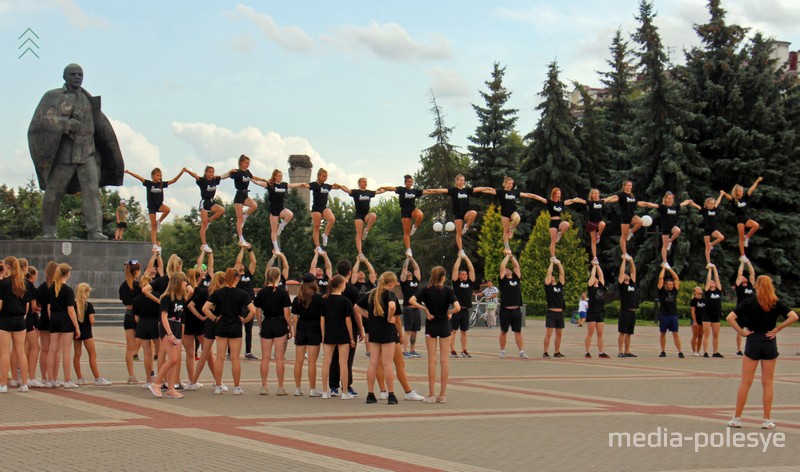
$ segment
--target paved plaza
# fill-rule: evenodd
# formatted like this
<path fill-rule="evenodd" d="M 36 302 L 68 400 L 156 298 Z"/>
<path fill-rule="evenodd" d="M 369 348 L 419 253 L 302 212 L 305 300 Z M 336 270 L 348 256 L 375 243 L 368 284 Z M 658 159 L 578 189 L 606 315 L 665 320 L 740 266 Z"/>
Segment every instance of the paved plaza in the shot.
<path fill-rule="evenodd" d="M 543 322 L 530 321 L 524 333 L 530 360 L 519 359 L 511 336 L 507 359 L 498 359 L 497 330 L 478 328 L 470 331 L 470 359 L 453 359 L 446 404 L 426 404 L 401 400 L 398 406 L 364 404 L 366 364 L 363 344 L 357 347 L 354 387 L 361 395 L 353 400 L 310 398 L 304 374 L 304 397 L 293 397 L 292 362 L 287 362 L 287 397 L 276 397 L 275 368 L 271 362 L 270 396 L 260 396 L 259 361 L 242 361 L 244 396 L 212 395 L 210 375 L 201 376 L 206 388 L 186 394 L 183 400 L 156 399 L 138 385 L 125 385 L 123 328 L 95 327 L 101 373 L 116 383 L 109 387 L 84 386 L 77 390 L 33 389 L 27 395 L 11 390 L 0 398 L 0 454 L 3 471 L 81 470 L 88 471 L 196 470 L 345 471 L 373 470 L 532 471 L 656 471 L 727 470 L 796 471 L 800 460 L 800 360 L 800 328 L 792 327 L 779 334 L 780 357 L 776 379 L 773 417 L 779 427 L 772 431 L 761 430 L 761 388 L 757 377 L 745 412 L 743 429 L 729 430 L 725 425 L 732 414 L 741 366 L 730 328 L 723 329 L 723 359 L 678 358 L 669 340 L 667 359 L 658 358 L 658 329 L 649 323 L 638 325 L 632 349 L 640 358 L 616 359 L 616 325 L 609 325 L 605 346 L 612 359 L 589 359 L 583 357 L 584 328 L 566 326 L 563 349 L 567 359 L 541 360 Z M 411 381 L 420 394 L 427 394 L 425 358 L 405 361 Z M 681 327 L 684 346 L 689 344 L 690 329 Z M 142 362 L 136 362 L 136 375 L 143 379 Z M 228 363 L 223 381 L 231 385 Z M 287 358 L 295 358 L 291 342 Z"/>

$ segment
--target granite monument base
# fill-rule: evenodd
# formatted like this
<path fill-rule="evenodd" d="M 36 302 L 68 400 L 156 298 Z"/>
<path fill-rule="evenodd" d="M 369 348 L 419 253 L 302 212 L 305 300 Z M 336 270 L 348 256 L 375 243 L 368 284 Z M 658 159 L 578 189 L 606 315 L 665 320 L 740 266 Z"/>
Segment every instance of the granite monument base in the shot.
<path fill-rule="evenodd" d="M 0 240 L 0 257 L 12 256 L 25 258 L 39 270 L 37 285 L 44 281 L 44 270 L 48 262 L 52 260 L 61 263 L 68 263 L 72 268 L 72 274 L 68 284 L 73 288 L 83 281 L 92 287 L 91 299 L 118 299 L 119 286 L 124 280 L 124 264 L 131 259 L 139 260 L 143 270 L 152 254 L 152 244 L 148 242 L 64 240 Z"/>

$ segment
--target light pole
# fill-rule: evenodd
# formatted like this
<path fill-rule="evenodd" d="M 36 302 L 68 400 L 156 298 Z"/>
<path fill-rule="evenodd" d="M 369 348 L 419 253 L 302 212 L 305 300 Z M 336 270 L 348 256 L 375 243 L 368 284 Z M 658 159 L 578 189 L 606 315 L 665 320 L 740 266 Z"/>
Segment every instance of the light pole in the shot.
<path fill-rule="evenodd" d="M 437 221 L 433 224 L 432 228 L 438 236 L 440 240 L 440 246 L 442 257 L 442 266 L 446 268 L 446 256 L 445 247 L 446 241 L 451 235 L 455 230 L 455 224 L 451 221 L 447 221 L 444 225 L 441 221 Z"/>

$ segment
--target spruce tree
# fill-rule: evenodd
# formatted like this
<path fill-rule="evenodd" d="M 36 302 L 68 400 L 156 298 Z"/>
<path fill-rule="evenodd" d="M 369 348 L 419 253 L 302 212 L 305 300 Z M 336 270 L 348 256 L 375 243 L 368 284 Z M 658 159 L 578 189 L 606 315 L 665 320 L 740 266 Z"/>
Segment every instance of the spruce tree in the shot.
<path fill-rule="evenodd" d="M 571 198 L 586 193 L 589 185 L 586 170 L 582 169 L 579 157 L 580 152 L 580 144 L 574 133 L 575 121 L 570 111 L 570 105 L 565 96 L 565 88 L 559 77 L 559 70 L 556 60 L 549 64 L 548 74 L 543 90 L 539 95 L 544 99 L 536 108 L 542 114 L 536 128 L 525 137 L 530 142 L 522 168 L 527 180 L 526 190 L 546 197 L 553 187 L 560 187 L 564 199 Z"/>
<path fill-rule="evenodd" d="M 499 63 L 494 62 L 491 80 L 484 82 L 489 91 L 480 91 L 486 106 L 472 105 L 479 122 L 473 135 L 468 138 L 471 143 L 467 148 L 472 160 L 471 169 L 472 184 L 478 186 L 488 186 L 496 188 L 501 186 L 504 176 L 508 175 L 519 181 L 521 176 L 519 165 L 522 150 L 511 138 L 517 119 L 517 109 L 505 108 L 512 93 L 503 86 L 505 67 L 500 67 Z"/>

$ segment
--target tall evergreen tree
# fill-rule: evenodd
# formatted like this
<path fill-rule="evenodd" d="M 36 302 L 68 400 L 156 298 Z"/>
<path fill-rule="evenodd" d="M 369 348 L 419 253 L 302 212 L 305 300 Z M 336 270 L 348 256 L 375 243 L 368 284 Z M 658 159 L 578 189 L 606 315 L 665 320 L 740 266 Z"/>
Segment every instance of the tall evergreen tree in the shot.
<path fill-rule="evenodd" d="M 522 168 L 527 180 L 526 190 L 545 196 L 549 194 L 550 188 L 560 187 L 565 198 L 571 198 L 588 190 L 588 179 L 579 159 L 580 144 L 574 133 L 575 121 L 570 111 L 570 105 L 565 96 L 565 88 L 559 77 L 559 70 L 556 60 L 549 64 L 548 75 L 540 95 L 544 100 L 535 108 L 541 112 L 541 117 L 535 129 L 525 137 L 530 141 Z"/>
<path fill-rule="evenodd" d="M 583 116 L 578 119 L 575 133 L 580 143 L 582 168 L 590 178 L 590 186 L 599 188 L 603 191 L 609 191 L 613 185 L 609 182 L 610 156 L 610 149 L 608 145 L 612 138 L 610 123 L 606 120 L 604 110 L 597 106 L 594 100 L 583 85 L 576 83 L 576 88 L 581 94 L 583 106 Z"/>
<path fill-rule="evenodd" d="M 631 59 L 631 52 L 628 41 L 624 41 L 621 29 L 617 29 L 613 38 L 610 48 L 611 58 L 606 61 L 611 70 L 600 73 L 600 81 L 607 90 L 607 96 L 600 106 L 603 110 L 608 127 L 609 134 L 608 147 L 610 166 L 610 170 L 630 169 L 630 158 L 628 152 L 628 135 L 629 125 L 633 118 L 633 107 L 632 102 L 636 92 L 635 84 L 636 68 Z M 616 177 L 610 183 L 610 189 L 600 185 L 599 189 L 607 191 L 611 189 L 616 190 L 625 178 Z"/>
<path fill-rule="evenodd" d="M 632 37 L 639 46 L 637 56 L 643 76 L 643 94 L 635 103 L 635 118 L 631 124 L 629 133 L 632 137 L 630 178 L 634 183 L 634 192 L 639 200 L 659 202 L 667 191 L 674 192 L 676 203 L 688 198 L 690 187 L 699 188 L 699 194 L 706 194 L 710 191 L 703 183 L 709 179 L 709 170 L 690 141 L 695 138 L 695 131 L 690 127 L 695 117 L 691 105 L 683 96 L 684 92 L 670 76 L 665 66 L 666 58 L 658 29 L 654 23 L 655 14 L 649 1 L 641 0 L 638 19 L 640 25 Z M 657 232 L 655 237 L 637 235 L 642 244 L 636 254 L 639 284 L 649 289 L 655 288 L 655 279 L 659 270 L 657 253 L 661 242 Z M 671 253 L 676 263 L 676 269 L 682 269 L 691 260 L 702 260 L 701 246 L 702 236 L 700 228 L 696 225 L 684 225 L 684 234 L 673 246 Z M 690 241 L 695 247 L 690 258 Z"/>
<path fill-rule="evenodd" d="M 479 122 L 474 134 L 468 138 L 472 144 L 467 146 L 472 160 L 471 170 L 472 184 L 478 186 L 488 186 L 496 188 L 501 186 L 503 177 L 507 175 L 519 180 L 521 176 L 519 169 L 519 164 L 522 150 L 511 138 L 517 119 L 517 109 L 505 108 L 512 93 L 503 86 L 505 67 L 500 67 L 499 63 L 494 62 L 491 80 L 484 83 L 489 90 L 479 92 L 486 106 L 472 105 L 477 115 Z"/>

